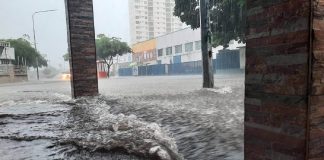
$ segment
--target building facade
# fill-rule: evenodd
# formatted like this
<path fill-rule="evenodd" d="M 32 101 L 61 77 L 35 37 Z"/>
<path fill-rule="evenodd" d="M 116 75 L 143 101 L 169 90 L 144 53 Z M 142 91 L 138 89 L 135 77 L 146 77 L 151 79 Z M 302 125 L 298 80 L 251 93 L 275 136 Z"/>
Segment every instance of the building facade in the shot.
<path fill-rule="evenodd" d="M 111 75 L 118 76 L 118 72 L 119 68 L 125 68 L 130 67 L 132 62 L 133 56 L 133 54 L 131 53 L 126 53 L 122 55 L 118 55 L 113 58 L 113 62 L 114 62 L 111 68 L 111 72 L 113 74 Z"/>
<path fill-rule="evenodd" d="M 132 46 L 133 55 L 132 59 L 134 63 L 139 66 L 144 65 L 152 65 L 157 63 L 157 55 L 156 51 L 157 41 L 156 39 L 152 39 L 150 40 L 144 41 L 136 44 Z"/>
<path fill-rule="evenodd" d="M 189 62 L 202 60 L 201 47 L 201 40 L 200 29 L 196 29 L 194 30 L 189 27 L 157 37 L 156 38 L 141 42 L 132 45 L 133 54 L 132 58 L 134 63 L 139 66 L 143 65 L 162 64 L 172 64 Z M 229 46 L 226 50 L 240 50 L 241 62 L 241 68 L 245 68 L 245 44 L 239 43 L 233 40 L 229 42 Z M 217 47 L 213 49 L 213 59 L 215 59 L 219 53 L 220 50 L 224 50 L 222 46 Z"/>
<path fill-rule="evenodd" d="M 200 29 L 193 30 L 190 28 L 184 28 L 186 29 L 179 30 L 156 38 L 157 42 L 157 63 L 164 64 L 180 63 L 184 62 L 195 61 L 201 60 L 202 55 L 201 54 L 201 40 Z"/>
<path fill-rule="evenodd" d="M 10 43 L 4 42 L 0 42 L 0 83 L 17 82 L 23 81 L 27 81 L 28 80 L 27 76 L 27 72 L 26 61 L 21 58 L 18 58 L 17 61 L 18 65 L 14 65 L 15 60 L 16 62 L 15 55 L 15 49 L 10 46 Z"/>
<path fill-rule="evenodd" d="M 8 64 L 12 64 L 15 59 L 15 52 L 14 48 L 12 48 L 10 47 L 10 43 L 2 42 L 0 42 L 0 65 Z"/>
<path fill-rule="evenodd" d="M 189 27 L 157 37 L 156 38 L 141 42 L 132 45 L 133 55 L 131 64 L 122 66 L 118 64 L 118 72 L 120 76 L 127 76 L 134 75 L 132 76 L 165 75 L 194 74 L 202 74 L 201 36 L 200 29 L 193 30 Z M 219 73 L 243 73 L 245 66 L 245 45 L 234 40 L 229 42 L 229 47 L 225 49 L 221 46 L 213 48 L 213 69 Z"/>
<path fill-rule="evenodd" d="M 183 28 L 183 24 L 178 17 L 173 16 L 173 12 L 175 4 L 174 0 L 129 0 L 129 17 L 131 40 L 131 44 L 134 44 L 140 42 L 175 31 Z"/>

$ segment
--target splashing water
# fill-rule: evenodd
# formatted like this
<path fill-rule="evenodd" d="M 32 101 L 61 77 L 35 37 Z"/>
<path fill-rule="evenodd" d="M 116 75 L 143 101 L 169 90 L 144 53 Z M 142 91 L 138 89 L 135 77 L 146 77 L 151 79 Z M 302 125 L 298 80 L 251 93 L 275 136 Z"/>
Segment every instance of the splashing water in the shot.
<path fill-rule="evenodd" d="M 9 87 L 1 87 L 5 94 L 0 95 L 0 154 L 3 160 L 16 159 L 103 159 L 114 160 L 118 159 L 143 160 L 153 159 L 172 160 L 184 159 L 193 160 L 201 159 L 206 160 L 238 160 L 243 159 L 243 88 L 242 80 L 219 80 L 215 89 L 199 89 L 201 84 L 194 79 L 169 79 L 165 86 L 154 85 L 162 82 L 157 79 L 151 78 L 149 85 L 144 87 L 138 82 L 146 80 L 138 79 L 132 84 L 125 83 L 121 80 L 116 81 L 110 80 L 108 84 L 109 92 L 102 91 L 102 93 L 112 93 L 119 91 L 120 95 L 109 95 L 71 100 L 65 83 L 54 83 L 38 85 L 34 90 L 34 86 L 23 86 L 14 90 Z M 49 88 L 59 88 L 63 89 L 54 92 Z M 129 85 L 122 90 L 121 84 Z M 141 88 L 146 88 L 144 92 Z M 180 84 L 186 84 L 179 87 Z"/>

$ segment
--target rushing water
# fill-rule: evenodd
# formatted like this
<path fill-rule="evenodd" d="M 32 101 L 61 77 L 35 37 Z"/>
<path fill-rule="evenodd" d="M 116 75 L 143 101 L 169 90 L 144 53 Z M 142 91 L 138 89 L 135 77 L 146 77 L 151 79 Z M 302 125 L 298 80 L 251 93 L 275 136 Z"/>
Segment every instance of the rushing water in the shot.
<path fill-rule="evenodd" d="M 239 77 L 223 78 L 215 78 L 216 87 L 212 89 L 200 89 L 201 81 L 199 77 L 147 77 L 143 78 L 122 78 L 100 81 L 100 90 L 103 95 L 96 97 L 71 100 L 69 94 L 69 84 L 65 82 L 58 82 L 30 83 L 15 85 L 0 85 L 1 94 L 0 101 L 0 151 L 1 159 L 109 159 L 113 160 L 120 159 L 148 159 L 179 160 L 183 159 L 194 160 L 210 160 L 225 159 L 230 160 L 243 159 L 243 78 Z"/>

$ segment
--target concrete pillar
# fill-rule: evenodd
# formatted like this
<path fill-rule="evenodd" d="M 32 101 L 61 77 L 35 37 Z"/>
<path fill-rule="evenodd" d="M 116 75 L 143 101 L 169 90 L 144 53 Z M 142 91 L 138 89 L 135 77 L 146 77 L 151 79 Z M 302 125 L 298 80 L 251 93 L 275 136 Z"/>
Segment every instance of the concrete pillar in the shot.
<path fill-rule="evenodd" d="M 245 159 L 250 160 L 265 159 L 270 160 L 319 160 L 324 158 L 324 0 L 246 0 L 248 13 L 247 24 L 246 71 L 245 110 Z"/>
<path fill-rule="evenodd" d="M 92 0 L 65 0 L 66 5 L 66 9 L 68 32 L 68 37 L 70 60 L 71 76 L 72 93 L 72 97 L 76 98 L 84 96 L 94 96 L 98 94 L 97 66 L 96 63 L 96 56 L 95 37 L 94 26 L 93 5 Z"/>

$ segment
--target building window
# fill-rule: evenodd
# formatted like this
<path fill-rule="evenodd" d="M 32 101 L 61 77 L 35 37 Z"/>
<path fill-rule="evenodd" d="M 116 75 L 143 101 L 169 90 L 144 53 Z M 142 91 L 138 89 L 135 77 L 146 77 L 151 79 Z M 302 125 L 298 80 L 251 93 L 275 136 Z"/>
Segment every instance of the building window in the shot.
<path fill-rule="evenodd" d="M 185 52 L 189 52 L 193 51 L 193 42 L 189 42 L 191 43 L 186 43 L 185 46 Z"/>
<path fill-rule="evenodd" d="M 167 49 L 166 47 L 166 55 L 172 55 L 172 47 L 168 47 Z"/>
<path fill-rule="evenodd" d="M 182 52 L 182 45 L 176 45 L 175 48 L 175 54 L 181 54 Z"/>
<path fill-rule="evenodd" d="M 201 41 L 196 41 L 195 44 L 195 49 L 197 50 L 201 50 Z"/>
<path fill-rule="evenodd" d="M 163 56 L 163 49 L 159 49 L 158 51 L 158 55 L 159 57 Z"/>

